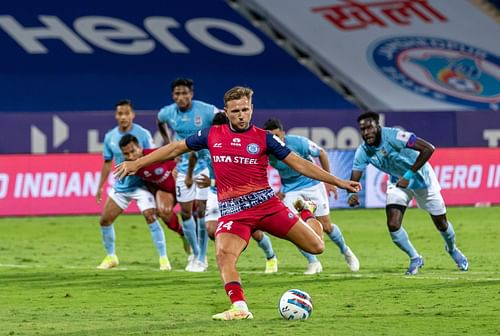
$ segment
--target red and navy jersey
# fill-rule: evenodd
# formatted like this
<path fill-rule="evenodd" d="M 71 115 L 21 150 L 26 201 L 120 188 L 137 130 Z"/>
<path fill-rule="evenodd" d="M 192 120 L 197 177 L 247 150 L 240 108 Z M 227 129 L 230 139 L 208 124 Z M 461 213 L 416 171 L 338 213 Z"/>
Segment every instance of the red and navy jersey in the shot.
<path fill-rule="evenodd" d="M 236 213 L 262 203 L 274 195 L 269 185 L 267 175 L 267 168 L 269 163 L 268 154 L 272 154 L 281 161 L 290 153 L 290 149 L 275 136 L 268 132 L 253 125 L 243 132 L 234 131 L 227 125 L 217 125 L 199 131 L 185 140 L 187 145 L 191 150 L 209 149 L 217 185 L 217 189 L 220 209 L 222 215 Z"/>
<path fill-rule="evenodd" d="M 172 175 L 172 172 L 176 166 L 176 162 L 173 160 L 169 160 L 159 163 L 152 164 L 140 169 L 135 174 L 147 182 L 151 182 L 161 190 L 171 193 L 175 193 L 175 181 Z M 142 154 L 146 155 L 156 150 L 157 149 L 144 149 Z"/>

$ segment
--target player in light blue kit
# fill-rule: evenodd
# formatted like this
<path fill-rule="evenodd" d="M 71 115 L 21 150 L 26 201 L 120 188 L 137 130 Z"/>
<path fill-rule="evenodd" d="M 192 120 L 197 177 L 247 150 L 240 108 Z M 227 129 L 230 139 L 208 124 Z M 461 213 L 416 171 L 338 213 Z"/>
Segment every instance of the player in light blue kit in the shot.
<path fill-rule="evenodd" d="M 188 165 L 190 154 L 186 152 L 181 158 L 177 165 L 176 193 L 177 201 L 180 202 L 183 231 L 193 251 L 193 256 L 189 261 L 186 267 L 186 271 L 195 272 L 202 272 L 207 270 L 206 255 L 208 237 L 204 220 L 208 188 L 199 188 L 195 183 L 186 185 L 186 177 L 188 173 Z M 215 106 L 193 99 L 193 80 L 180 77 L 172 82 L 171 87 L 172 96 L 174 103 L 163 107 L 158 114 L 158 128 L 166 144 L 171 142 L 165 124 L 175 133 L 175 140 L 182 140 L 202 129 L 211 126 L 213 117 L 218 110 Z M 209 175 L 205 159 L 199 159 L 194 169 L 194 180 L 202 174 Z M 193 217 L 193 201 L 196 201 L 196 206 L 198 222 L 198 234 L 196 230 L 196 224 Z"/>
<path fill-rule="evenodd" d="M 338 247 L 349 267 L 351 271 L 355 272 L 359 270 L 359 261 L 353 252 L 346 244 L 342 233 L 340 229 L 336 224 L 332 224 L 329 216 L 330 212 L 327 190 L 325 189 L 325 185 L 321 182 L 302 175 L 281 161 L 277 160 L 274 156 L 269 156 L 271 166 L 278 170 L 281 180 L 281 186 L 280 194 L 283 201 L 290 210 L 299 212 L 303 214 L 304 208 L 315 214 L 316 218 L 321 224 L 323 230 Z M 322 168 L 329 172 L 329 165 L 328 156 L 326 152 L 316 144 L 305 137 L 293 135 L 286 135 L 281 120 L 272 118 L 266 121 L 263 128 L 269 131 L 276 136 L 298 155 L 307 160 L 312 161 L 312 157 L 319 158 Z M 308 261 L 308 267 L 304 274 L 315 274 L 322 272 L 322 265 L 315 255 L 300 250 Z M 327 186 L 329 191 L 336 193 L 336 188 L 333 186 Z M 304 220 L 314 220 L 314 218 L 309 219 L 303 217 Z"/>
<path fill-rule="evenodd" d="M 100 223 L 103 242 L 107 255 L 98 267 L 100 269 L 108 269 L 118 266 L 119 261 L 115 251 L 115 232 L 113 224 L 116 219 L 130 204 L 131 200 L 135 200 L 148 225 L 154 243 L 159 254 L 160 270 L 166 271 L 171 269 L 167 256 L 166 242 L 163 230 L 156 216 L 156 206 L 153 195 L 145 188 L 141 179 L 137 176 L 128 176 L 123 179 L 115 181 L 106 201 L 100 219 Z M 119 125 L 106 133 L 104 140 L 104 146 L 103 155 L 104 161 L 96 197 L 97 204 L 102 201 L 103 187 L 112 169 L 112 161 L 118 164 L 125 160 L 119 143 L 124 134 L 132 134 L 138 139 L 143 148 L 154 148 L 153 141 L 150 132 L 137 124 L 133 123 L 135 115 L 132 104 L 130 100 L 123 100 L 116 103 L 115 119 Z"/>
<path fill-rule="evenodd" d="M 423 258 L 416 250 L 410 241 L 407 233 L 402 226 L 402 222 L 405 211 L 410 201 L 415 198 L 418 206 L 429 213 L 436 227 L 440 232 L 445 242 L 445 248 L 460 270 L 465 271 L 469 268 L 467 257 L 455 246 L 455 234 L 452 224 L 447 220 L 445 203 L 440 192 L 441 188 L 433 170 L 428 162 L 435 149 L 433 145 L 410 132 L 406 132 L 396 128 L 380 127 L 379 122 L 379 115 L 374 112 L 366 112 L 357 118 L 362 137 L 365 143 L 359 146 L 356 152 L 351 176 L 351 180 L 359 181 L 367 165 L 371 164 L 380 170 L 390 175 L 390 180 L 387 187 L 386 212 L 388 228 L 393 242 L 411 258 L 406 274 L 411 275 L 417 274 L 419 270 L 424 264 Z M 348 201 L 349 206 L 359 205 L 359 199 L 357 194 L 350 194 Z"/>

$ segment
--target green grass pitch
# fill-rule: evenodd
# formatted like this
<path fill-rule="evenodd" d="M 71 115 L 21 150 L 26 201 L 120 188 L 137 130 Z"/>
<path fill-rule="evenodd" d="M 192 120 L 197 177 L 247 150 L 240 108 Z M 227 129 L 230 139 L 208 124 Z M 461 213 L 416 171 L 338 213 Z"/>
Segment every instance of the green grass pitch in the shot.
<path fill-rule="evenodd" d="M 444 250 L 444 243 L 425 211 L 408 209 L 404 224 L 417 250 L 424 256 L 425 266 L 417 276 L 409 277 L 403 275 L 408 263 L 407 257 L 393 245 L 386 230 L 384 210 L 341 210 L 332 212 L 332 218 L 342 229 L 347 242 L 360 259 L 361 271 L 355 274 L 350 272 L 334 244 L 326 237 L 326 251 L 319 257 L 324 267 L 323 273 L 313 276 L 302 275 L 307 263 L 291 243 L 273 238 L 273 244 L 279 260 L 279 274 L 263 274 L 265 263 L 263 252 L 252 241 L 238 262 L 249 306 L 255 317 L 252 321 L 215 322 L 210 315 L 226 310 L 230 304 L 226 296 L 214 261 L 213 244 L 209 244 L 209 272 L 194 274 L 183 271 L 186 261 L 179 236 L 166 229 L 169 256 L 174 270 L 170 272 L 159 272 L 157 255 L 143 219 L 138 216 L 121 216 L 116 223 L 117 251 L 121 264 L 116 270 L 100 271 L 94 269 L 104 256 L 97 216 L 22 218 L 0 218 L 0 335 L 310 335 L 500 335 L 500 207 L 487 208 L 449 208 L 448 217 L 454 224 L 459 246 L 470 260 L 469 272 L 460 272 Z M 280 295 L 290 288 L 301 288 L 313 297 L 314 311 L 308 321 L 284 321 L 279 316 L 277 306 Z"/>

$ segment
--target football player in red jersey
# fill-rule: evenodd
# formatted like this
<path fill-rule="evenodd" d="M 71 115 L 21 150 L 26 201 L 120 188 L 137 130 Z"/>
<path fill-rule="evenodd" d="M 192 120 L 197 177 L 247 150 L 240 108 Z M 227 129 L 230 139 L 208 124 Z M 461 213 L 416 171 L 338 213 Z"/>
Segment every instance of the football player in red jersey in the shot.
<path fill-rule="evenodd" d="M 147 182 L 148 187 L 154 192 L 158 213 L 168 228 L 178 233 L 181 237 L 183 241 L 183 245 L 185 252 L 189 255 L 191 251 L 190 247 L 183 234 L 182 226 L 173 210 L 176 204 L 175 191 L 175 180 L 173 173 L 177 163 L 173 160 L 168 160 L 160 163 L 156 163 L 140 169 L 136 174 L 142 179 Z M 143 149 L 138 142 L 137 138 L 131 134 L 127 134 L 121 138 L 119 144 L 126 161 L 133 161 L 156 150 L 157 149 Z"/>
<path fill-rule="evenodd" d="M 253 111 L 252 99 L 253 91 L 249 88 L 236 86 L 224 94 L 224 109 L 230 124 L 213 126 L 202 130 L 184 140 L 169 144 L 135 161 L 122 163 L 115 168 L 115 175 L 119 178 L 137 173 L 139 169 L 150 164 L 173 158 L 190 150 L 208 149 L 211 155 L 218 191 L 219 204 L 221 215 L 216 233 L 216 259 L 226 292 L 232 303 L 231 309 L 212 316 L 213 320 L 231 320 L 252 319 L 253 317 L 247 306 L 236 265 L 238 258 L 247 245 L 253 230 L 260 229 L 276 236 L 290 241 L 300 248 L 310 253 L 318 254 L 323 252 L 322 228 L 318 225 L 311 227 L 304 221 L 313 215 L 308 211 L 302 211 L 300 219 L 288 209 L 275 195 L 268 182 L 267 176 L 268 154 L 272 154 L 302 174 L 352 192 L 358 192 L 361 187 L 360 182 L 348 181 L 337 178 L 311 162 L 293 153 L 278 137 L 250 123 Z"/>

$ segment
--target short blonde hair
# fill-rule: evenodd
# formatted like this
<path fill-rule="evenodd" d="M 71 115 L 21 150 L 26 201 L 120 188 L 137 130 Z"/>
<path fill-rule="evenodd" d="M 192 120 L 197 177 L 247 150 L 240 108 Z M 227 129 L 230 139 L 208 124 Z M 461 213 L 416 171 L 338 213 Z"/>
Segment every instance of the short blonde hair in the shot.
<path fill-rule="evenodd" d="M 224 106 L 227 106 L 228 101 L 237 100 L 246 97 L 249 101 L 251 104 L 253 94 L 253 90 L 251 88 L 239 86 L 235 86 L 227 91 L 224 95 Z"/>

